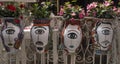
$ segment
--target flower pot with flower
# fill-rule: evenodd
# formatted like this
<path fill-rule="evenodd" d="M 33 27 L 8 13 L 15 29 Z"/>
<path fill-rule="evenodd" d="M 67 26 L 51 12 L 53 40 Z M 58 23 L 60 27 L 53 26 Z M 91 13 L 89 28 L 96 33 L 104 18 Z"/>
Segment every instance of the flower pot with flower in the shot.
<path fill-rule="evenodd" d="M 65 51 L 69 52 L 67 53 L 70 54 L 72 62 L 71 60 L 71 64 L 75 64 L 76 52 L 76 51 L 79 47 L 81 43 L 83 34 L 82 35 L 82 31 L 80 23 L 80 19 L 84 17 L 84 10 L 82 10 L 82 8 L 78 5 L 73 5 L 69 3 L 71 2 L 66 2 L 63 7 L 62 5 L 61 7 L 59 15 L 63 16 L 65 19 L 64 26 L 61 34 L 62 38 L 62 42 L 64 43 L 60 43 L 64 45 L 63 48 L 64 46 Z"/>
<path fill-rule="evenodd" d="M 19 20 L 19 16 L 21 12 L 20 13 L 21 9 L 19 6 L 22 4 L 18 5 L 18 3 L 14 3 L 10 2 L 8 3 L 2 3 L 0 6 L 0 17 L 2 18 L 2 22 L 1 35 L 2 42 L 4 46 L 6 51 L 9 52 L 17 52 L 15 51 L 19 50 L 19 48 L 22 42 L 23 36 L 23 32 L 22 23 L 20 19 Z"/>
<path fill-rule="evenodd" d="M 66 2 L 64 6 L 61 6 L 60 12 L 59 15 L 63 16 L 65 19 L 64 25 L 62 33 L 63 40 L 65 48 L 69 53 L 75 53 L 76 50 L 79 46 L 82 40 L 82 31 L 80 25 L 80 18 L 83 18 L 84 16 L 84 12 L 80 6 L 76 5 L 72 6 L 74 5 L 70 4 L 70 2 Z"/>
<path fill-rule="evenodd" d="M 111 48 L 112 42 L 114 33 L 113 32 L 113 23 L 115 15 L 115 13 L 114 6 L 112 6 L 113 2 L 109 0 L 110 1 L 106 1 L 102 3 L 94 2 L 88 5 L 87 7 L 88 11 L 87 10 L 88 16 L 92 16 L 97 19 L 94 23 L 93 29 L 92 32 L 93 39 L 94 45 L 96 52 L 96 54 L 104 54 L 105 53 L 106 55 L 107 51 L 109 51 Z"/>
<path fill-rule="evenodd" d="M 49 25 L 50 23 L 50 13 L 51 13 L 50 9 L 52 5 L 52 3 L 50 2 L 42 2 L 41 4 L 37 3 L 32 4 L 31 12 L 34 19 L 33 20 L 33 25 L 30 31 L 31 38 L 34 46 L 35 46 L 35 50 L 36 52 L 41 54 L 42 53 L 46 52 L 46 46 L 48 45 L 50 33 Z"/>

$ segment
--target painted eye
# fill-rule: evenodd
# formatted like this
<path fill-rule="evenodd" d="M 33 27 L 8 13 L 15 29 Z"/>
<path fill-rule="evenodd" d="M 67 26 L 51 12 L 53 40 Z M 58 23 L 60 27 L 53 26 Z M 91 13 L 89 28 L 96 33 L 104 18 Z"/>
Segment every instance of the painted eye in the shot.
<path fill-rule="evenodd" d="M 15 30 L 11 29 L 9 29 L 5 31 L 7 32 L 5 33 L 10 34 L 14 34 Z"/>
<path fill-rule="evenodd" d="M 111 34 L 110 33 L 110 31 L 108 30 L 104 30 L 103 29 L 102 34 L 107 35 Z"/>
<path fill-rule="evenodd" d="M 45 31 L 41 29 L 38 29 L 34 32 L 37 34 L 43 34 Z"/>
<path fill-rule="evenodd" d="M 71 39 L 76 39 L 77 38 L 77 34 L 73 33 L 70 33 L 66 36 Z"/>

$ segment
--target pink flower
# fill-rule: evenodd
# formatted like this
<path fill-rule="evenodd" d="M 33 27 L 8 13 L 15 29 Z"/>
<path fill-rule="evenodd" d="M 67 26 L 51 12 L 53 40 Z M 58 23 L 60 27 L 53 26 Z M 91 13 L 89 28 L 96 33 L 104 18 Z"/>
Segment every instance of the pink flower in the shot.
<path fill-rule="evenodd" d="M 79 17 L 80 19 L 85 18 L 83 17 L 88 14 L 85 13 L 85 10 L 81 10 L 80 14 L 79 12 Z"/>
<path fill-rule="evenodd" d="M 118 8 L 117 13 L 120 13 L 120 8 Z"/>
<path fill-rule="evenodd" d="M 113 11 L 117 11 L 117 8 L 115 7 L 113 7 Z"/>
<path fill-rule="evenodd" d="M 96 12 L 93 12 L 93 16 L 96 16 Z"/>
<path fill-rule="evenodd" d="M 75 12 L 71 12 L 73 13 L 70 15 L 75 16 L 76 15 Z"/>
<path fill-rule="evenodd" d="M 89 16 L 89 13 L 86 13 L 85 16 Z"/>
<path fill-rule="evenodd" d="M 72 18 L 69 20 L 74 22 L 75 20 L 76 19 Z"/>
<path fill-rule="evenodd" d="M 64 10 L 62 6 L 59 13 L 60 16 L 64 14 Z"/>
<path fill-rule="evenodd" d="M 74 18 L 71 18 L 70 21 L 72 24 L 75 24 L 76 22 Z"/>
<path fill-rule="evenodd" d="M 79 16 L 80 19 L 84 18 L 84 14 L 82 13 L 80 13 Z"/>
<path fill-rule="evenodd" d="M 92 3 L 88 5 L 87 4 L 87 9 L 90 10 L 97 7 L 97 2 L 94 2 Z"/>
<path fill-rule="evenodd" d="M 84 14 L 82 15 L 85 15 L 85 10 L 83 10 L 80 12 Z"/>
<path fill-rule="evenodd" d="M 72 7 L 70 3 L 69 5 L 66 6 L 69 8 L 71 8 Z"/>
<path fill-rule="evenodd" d="M 106 1 L 103 3 L 106 7 L 110 5 L 110 2 L 108 1 Z"/>

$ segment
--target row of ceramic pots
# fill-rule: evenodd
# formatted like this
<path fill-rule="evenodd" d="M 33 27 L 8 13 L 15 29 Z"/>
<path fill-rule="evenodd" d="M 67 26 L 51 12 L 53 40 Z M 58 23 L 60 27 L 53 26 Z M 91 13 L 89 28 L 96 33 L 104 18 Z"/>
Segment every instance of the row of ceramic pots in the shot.
<path fill-rule="evenodd" d="M 11 18 L 5 18 L 4 20 L 3 18 L 1 29 L 1 41 L 3 44 L 7 52 L 16 52 L 18 50 L 22 43 L 22 41 L 24 37 L 22 37 L 26 34 L 23 34 L 24 32 L 22 24 L 23 24 L 19 19 Z M 113 29 L 112 24 L 113 26 L 112 21 L 108 20 L 104 20 L 105 19 L 101 20 L 94 20 L 96 21 L 92 24 L 94 25 L 92 28 L 90 33 L 92 37 L 91 38 L 93 43 L 93 47 L 97 47 L 95 49 L 97 50 L 106 51 L 110 50 L 113 39 L 114 30 Z M 62 26 L 62 29 L 60 35 L 62 36 L 61 38 L 65 48 L 69 53 L 74 53 L 76 52 L 76 48 L 77 50 L 81 44 L 82 40 L 84 36 L 83 34 L 84 32 L 82 28 L 82 25 L 80 24 L 80 20 L 68 20 L 67 22 L 66 20 Z M 51 39 L 50 33 L 52 29 L 50 29 L 50 20 L 46 20 L 46 19 L 44 20 L 40 19 L 38 20 L 34 20 L 33 23 L 32 27 L 29 29 L 30 37 L 34 46 L 35 50 L 39 53 L 43 53 L 45 51 L 45 47 L 48 43 L 50 37 Z M 56 20 L 57 22 L 57 19 Z M 55 24 L 55 21 L 54 22 Z"/>

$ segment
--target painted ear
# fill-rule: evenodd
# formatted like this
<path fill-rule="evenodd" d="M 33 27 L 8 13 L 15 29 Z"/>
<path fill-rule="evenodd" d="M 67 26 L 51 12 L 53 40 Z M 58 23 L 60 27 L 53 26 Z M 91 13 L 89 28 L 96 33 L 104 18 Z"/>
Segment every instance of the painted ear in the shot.
<path fill-rule="evenodd" d="M 15 49 L 19 49 L 20 45 L 22 44 L 23 34 L 18 34 L 18 38 L 20 38 L 16 40 L 15 43 L 14 47 Z"/>
<path fill-rule="evenodd" d="M 18 40 L 20 39 L 16 40 L 14 47 L 15 49 L 19 49 L 20 46 L 22 42 L 22 40 Z"/>

